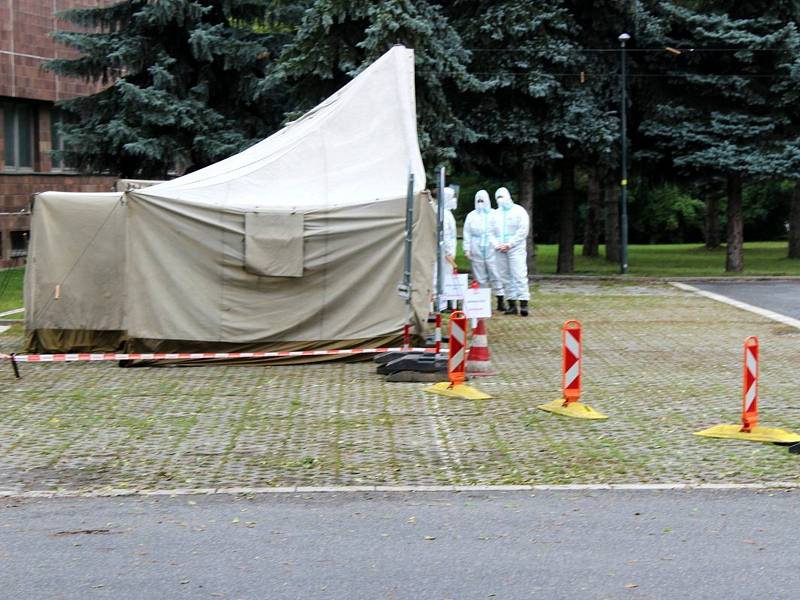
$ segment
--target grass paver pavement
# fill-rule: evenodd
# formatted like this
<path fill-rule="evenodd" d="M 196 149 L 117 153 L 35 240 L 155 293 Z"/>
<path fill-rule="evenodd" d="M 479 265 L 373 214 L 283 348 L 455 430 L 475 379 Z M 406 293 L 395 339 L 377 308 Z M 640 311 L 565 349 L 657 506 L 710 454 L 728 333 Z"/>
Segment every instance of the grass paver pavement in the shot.
<path fill-rule="evenodd" d="M 563 484 L 570 483 L 716 483 L 798 481 L 797 458 L 778 447 L 753 443 L 702 439 L 691 433 L 717 423 L 737 423 L 741 397 L 741 350 L 744 337 L 757 334 L 761 342 L 761 419 L 765 425 L 800 431 L 800 386 L 797 377 L 800 330 L 661 284 L 543 282 L 534 288 L 532 314 L 527 318 L 496 316 L 488 325 L 495 377 L 477 379 L 474 385 L 496 397 L 492 400 L 474 401 L 438 397 L 422 392 L 423 385 L 383 382 L 370 363 L 267 367 L 211 366 L 192 368 L 119 369 L 115 364 L 21 364 L 23 379 L 15 380 L 7 361 L 0 366 L 0 491 L 54 490 L 153 489 L 315 485 Z M 560 396 L 560 325 L 571 317 L 582 321 L 584 332 L 583 401 L 611 417 L 605 422 L 572 421 L 535 410 L 535 406 Z M 0 336 L 0 351 L 19 351 L 23 332 L 16 326 Z"/>

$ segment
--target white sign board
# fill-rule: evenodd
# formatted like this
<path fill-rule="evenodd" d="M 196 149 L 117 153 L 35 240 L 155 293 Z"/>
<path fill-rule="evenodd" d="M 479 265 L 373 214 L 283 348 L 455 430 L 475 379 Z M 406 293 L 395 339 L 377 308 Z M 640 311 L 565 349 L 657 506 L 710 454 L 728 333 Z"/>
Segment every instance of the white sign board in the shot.
<path fill-rule="evenodd" d="M 463 311 L 467 317 L 475 319 L 480 318 L 490 318 L 492 311 L 491 288 L 470 288 L 466 290 L 463 301 Z"/>
<path fill-rule="evenodd" d="M 445 273 L 442 297 L 443 300 L 463 300 L 465 292 L 467 291 L 468 285 L 468 274 L 454 274 L 450 272 Z"/>

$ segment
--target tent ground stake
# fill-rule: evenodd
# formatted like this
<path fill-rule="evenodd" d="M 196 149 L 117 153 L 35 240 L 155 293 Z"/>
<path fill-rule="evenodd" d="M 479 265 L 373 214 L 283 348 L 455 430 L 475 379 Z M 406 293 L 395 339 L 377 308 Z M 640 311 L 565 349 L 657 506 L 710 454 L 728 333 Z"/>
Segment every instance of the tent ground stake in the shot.
<path fill-rule="evenodd" d="M 10 356 L 10 361 L 14 372 L 15 378 L 20 379 L 21 377 L 17 363 L 15 359 L 15 355 L 13 352 Z"/>

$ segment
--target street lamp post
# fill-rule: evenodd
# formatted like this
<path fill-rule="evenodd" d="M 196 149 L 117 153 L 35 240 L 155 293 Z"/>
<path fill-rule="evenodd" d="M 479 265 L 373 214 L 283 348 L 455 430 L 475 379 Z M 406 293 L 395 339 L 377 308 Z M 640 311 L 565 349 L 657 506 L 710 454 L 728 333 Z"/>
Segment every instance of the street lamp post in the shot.
<path fill-rule="evenodd" d="M 621 179 L 620 224 L 620 274 L 626 274 L 628 267 L 628 226 L 627 203 L 627 186 L 628 182 L 627 165 L 627 137 L 626 92 L 627 88 L 626 53 L 626 43 L 630 38 L 630 34 L 623 33 L 618 36 L 621 46 Z"/>

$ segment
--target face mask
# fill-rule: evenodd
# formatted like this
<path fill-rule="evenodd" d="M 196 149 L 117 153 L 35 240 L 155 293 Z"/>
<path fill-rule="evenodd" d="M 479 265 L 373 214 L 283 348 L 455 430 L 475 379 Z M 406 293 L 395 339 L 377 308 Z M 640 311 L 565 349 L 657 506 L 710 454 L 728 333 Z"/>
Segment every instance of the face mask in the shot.
<path fill-rule="evenodd" d="M 512 204 L 511 200 L 508 198 L 502 197 L 497 200 L 498 204 L 499 207 L 506 211 L 507 211 L 511 208 Z"/>
<path fill-rule="evenodd" d="M 481 190 L 476 193 L 475 198 L 475 210 L 480 213 L 485 213 L 491 210 L 490 200 L 488 194 L 485 190 Z"/>

